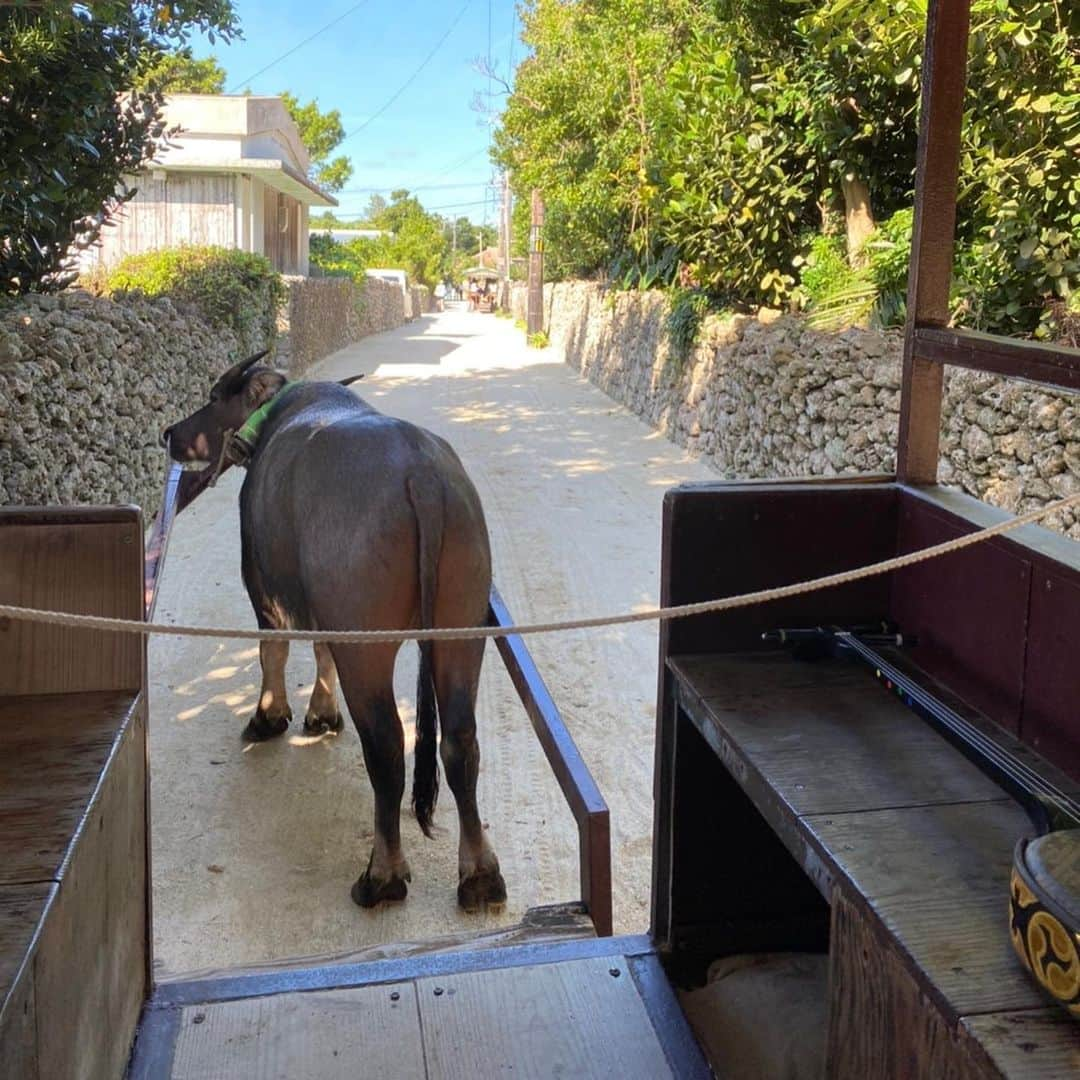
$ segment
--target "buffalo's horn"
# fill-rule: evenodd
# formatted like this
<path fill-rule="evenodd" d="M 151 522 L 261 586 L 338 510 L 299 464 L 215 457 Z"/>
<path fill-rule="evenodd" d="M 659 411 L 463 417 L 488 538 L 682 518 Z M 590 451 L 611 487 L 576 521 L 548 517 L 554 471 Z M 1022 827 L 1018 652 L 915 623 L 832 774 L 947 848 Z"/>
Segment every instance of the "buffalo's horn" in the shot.
<path fill-rule="evenodd" d="M 243 373 L 252 365 L 267 355 L 269 350 L 265 349 L 233 365 L 218 379 L 218 386 L 227 386 L 238 380 Z"/>

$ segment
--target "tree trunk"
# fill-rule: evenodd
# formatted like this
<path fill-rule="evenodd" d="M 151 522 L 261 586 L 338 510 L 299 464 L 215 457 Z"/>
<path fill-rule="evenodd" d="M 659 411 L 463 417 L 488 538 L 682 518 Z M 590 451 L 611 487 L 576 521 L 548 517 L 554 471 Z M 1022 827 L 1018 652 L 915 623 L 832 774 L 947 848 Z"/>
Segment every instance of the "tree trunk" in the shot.
<path fill-rule="evenodd" d="M 863 246 L 875 229 L 875 224 L 870 201 L 870 195 L 867 185 L 859 178 L 853 175 L 843 178 L 842 186 L 845 208 L 847 247 L 849 264 L 854 267 L 865 265 L 867 258 L 862 253 Z"/>

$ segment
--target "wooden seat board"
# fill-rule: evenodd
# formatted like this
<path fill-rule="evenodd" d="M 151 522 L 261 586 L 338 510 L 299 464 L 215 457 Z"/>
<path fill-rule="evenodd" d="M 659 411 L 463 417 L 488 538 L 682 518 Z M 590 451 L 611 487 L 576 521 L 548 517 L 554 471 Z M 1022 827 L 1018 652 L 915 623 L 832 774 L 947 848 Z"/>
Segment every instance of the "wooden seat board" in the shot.
<path fill-rule="evenodd" d="M 697 722 L 710 722 L 761 775 L 764 782 L 797 815 L 967 801 L 987 801 L 1002 798 L 1002 790 L 857 665 L 826 661 L 812 664 L 796 661 L 783 654 L 735 655 L 683 658 L 670 663 L 680 682 L 680 692 L 692 706 Z"/>
<path fill-rule="evenodd" d="M 426 1073 L 415 987 L 410 982 L 371 987 L 285 994 L 181 1009 L 171 1080 L 205 1080 L 209 1077 L 241 1077 L 245 1080 L 394 1080 L 424 1080 Z"/>
<path fill-rule="evenodd" d="M 69 846 L 92 796 L 108 756 L 137 699 L 132 693 L 114 691 L 0 698 L 0 730 L 4 730 L 5 752 L 0 757 L 0 815 L 5 823 L 0 835 L 0 885 L 57 880 Z"/>
<path fill-rule="evenodd" d="M 977 1053 L 987 1056 L 1003 1076 L 1022 1077 L 1026 1080 L 1055 1080 L 1080 1075 L 1080 1026 L 1061 1009 L 1056 1007 L 1013 1013 L 1002 1013 L 964 1018 L 960 1030 L 977 1044 Z"/>
<path fill-rule="evenodd" d="M 509 1075 L 524 1080 L 562 1076 L 580 1078 L 639 1078 L 657 1080 L 672 1076 L 664 1052 L 624 958 L 595 958 L 524 968 L 503 969 L 418 980 L 417 991 L 430 1077 L 451 1080 Z"/>
<path fill-rule="evenodd" d="M 800 663 L 782 655 L 761 653 L 682 658 L 668 662 L 679 682 L 678 695 L 699 728 L 707 724 L 726 764 L 828 899 L 836 881 L 876 916 L 951 1017 L 1041 1007 L 1043 1000 L 1012 954 L 1005 916 L 1012 851 L 1018 838 L 1033 832 L 1026 813 L 952 747 L 856 666 L 836 662 Z"/>

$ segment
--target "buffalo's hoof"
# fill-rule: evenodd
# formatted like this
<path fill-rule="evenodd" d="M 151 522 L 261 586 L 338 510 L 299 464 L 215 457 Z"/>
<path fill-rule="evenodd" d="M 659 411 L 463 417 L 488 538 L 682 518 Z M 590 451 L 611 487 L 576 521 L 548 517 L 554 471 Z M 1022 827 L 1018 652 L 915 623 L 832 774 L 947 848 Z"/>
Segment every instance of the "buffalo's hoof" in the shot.
<path fill-rule="evenodd" d="M 457 894 L 459 906 L 467 913 L 475 913 L 485 910 L 500 911 L 505 904 L 507 897 L 505 882 L 496 863 L 494 867 L 479 870 L 460 881 Z"/>
<path fill-rule="evenodd" d="M 328 733 L 338 734 L 343 730 L 344 724 L 343 718 L 339 711 L 330 716 L 318 716 L 308 712 L 304 720 L 304 730 L 307 735 L 317 735 Z"/>
<path fill-rule="evenodd" d="M 373 908 L 383 903 L 398 902 L 405 900 L 408 892 L 407 879 L 403 877 L 393 877 L 387 880 L 379 880 L 372 877 L 369 871 L 365 871 L 351 889 L 351 896 L 355 903 L 363 908 Z"/>
<path fill-rule="evenodd" d="M 286 709 L 285 713 L 277 717 L 268 717 L 260 707 L 249 721 L 242 734 L 242 739 L 246 742 L 258 742 L 265 741 L 280 735 L 286 731 L 292 718 L 291 709 Z"/>

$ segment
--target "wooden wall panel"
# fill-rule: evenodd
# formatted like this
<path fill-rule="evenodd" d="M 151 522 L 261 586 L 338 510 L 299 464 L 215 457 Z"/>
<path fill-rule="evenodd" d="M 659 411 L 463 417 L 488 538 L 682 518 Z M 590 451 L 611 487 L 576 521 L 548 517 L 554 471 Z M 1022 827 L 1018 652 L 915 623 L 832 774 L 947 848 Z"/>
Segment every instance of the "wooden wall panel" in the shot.
<path fill-rule="evenodd" d="M 280 272 L 290 274 L 298 273 L 300 264 L 300 241 L 299 232 L 301 220 L 300 205 L 298 201 L 266 186 L 263 192 L 263 234 L 264 244 L 263 253 Z M 286 228 L 282 229 L 282 221 L 286 221 Z"/>
<path fill-rule="evenodd" d="M 897 490 L 885 484 L 856 487 L 849 482 L 790 484 L 691 484 L 668 492 L 665 500 L 662 604 L 680 604 L 784 585 L 863 565 L 895 555 Z M 844 587 L 719 614 L 684 619 L 662 626 L 661 641 L 674 654 L 758 648 L 762 631 L 779 626 L 799 626 L 831 620 L 847 622 L 886 616 L 890 586 L 885 575 Z"/>
<path fill-rule="evenodd" d="M 145 770 L 145 699 L 135 713 L 118 747 L 84 827 L 72 860 L 66 869 L 40 939 L 34 961 L 38 1049 L 41 1077 L 78 1078 L 121 1077 L 125 1068 L 144 997 L 147 992 L 148 950 Z"/>
<path fill-rule="evenodd" d="M 904 633 L 917 639 L 910 652 L 913 662 L 944 681 L 955 694 L 1014 734 L 1019 734 L 1024 681 L 1025 644 L 1031 565 L 1023 550 L 1005 541 L 990 541 L 968 550 L 907 568 L 894 575 L 892 613 Z M 975 526 L 921 500 L 905 495 L 899 521 L 899 552 L 915 551 L 975 531 Z"/>
<path fill-rule="evenodd" d="M 38 1061 L 36 1031 L 36 1015 L 32 967 L 26 970 L 18 985 L 8 999 L 0 1019 L 0 1077 L 16 1080 L 39 1080 L 40 1074 Z"/>
<path fill-rule="evenodd" d="M 66 524 L 31 524 L 27 515 L 18 511 L 0 512 L 0 602 L 20 606 L 139 619 L 143 617 L 142 575 L 143 559 L 141 516 L 135 509 L 97 512 L 97 521 L 85 515 Z M 63 628 L 12 620 L 0 620 L 0 695 L 121 689 L 136 690 L 141 686 L 144 650 L 142 637 Z"/>
<path fill-rule="evenodd" d="M 922 1077 L 937 1080 L 969 1080 L 988 1075 L 969 1060 L 957 1032 L 947 1026 L 933 1003 L 920 990 L 899 958 L 891 941 L 885 939 L 839 889 L 834 892 L 830 944 L 830 1017 L 827 1038 L 825 1075 L 832 1080 L 911 1080 Z"/>
<path fill-rule="evenodd" d="M 1056 572 L 1044 565 L 1036 565 L 1033 572 L 1029 621 L 1025 691 L 1020 729 L 1021 737 L 1045 757 L 1074 777 L 1080 777 L 1080 660 L 1077 654 L 1077 642 L 1080 638 L 1080 573 L 1061 566 Z"/>

